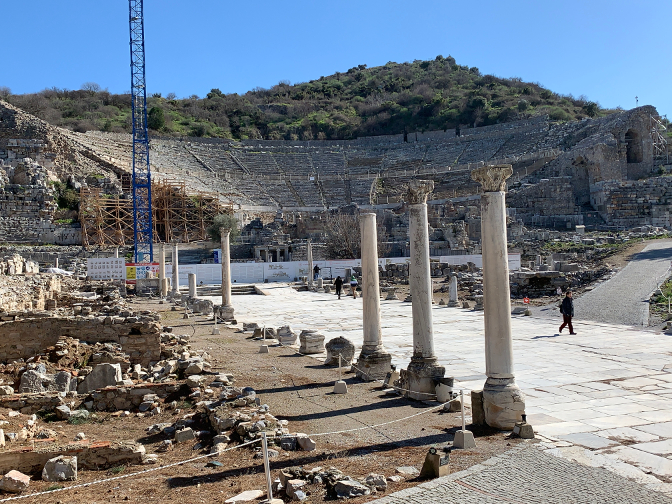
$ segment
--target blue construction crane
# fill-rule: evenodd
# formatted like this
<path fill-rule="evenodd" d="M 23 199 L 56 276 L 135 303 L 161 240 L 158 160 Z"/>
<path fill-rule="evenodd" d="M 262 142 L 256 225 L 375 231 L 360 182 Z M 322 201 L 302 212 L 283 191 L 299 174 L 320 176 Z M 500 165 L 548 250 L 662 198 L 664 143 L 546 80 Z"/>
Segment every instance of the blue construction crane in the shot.
<path fill-rule="evenodd" d="M 149 141 L 147 121 L 147 111 L 145 69 L 144 31 L 143 14 L 143 0 L 129 0 L 130 47 L 131 65 L 132 130 L 133 138 L 132 175 L 133 206 L 134 248 L 134 259 L 136 263 L 151 262 L 153 257 L 152 208 L 151 191 L 151 179 L 149 159 Z"/>

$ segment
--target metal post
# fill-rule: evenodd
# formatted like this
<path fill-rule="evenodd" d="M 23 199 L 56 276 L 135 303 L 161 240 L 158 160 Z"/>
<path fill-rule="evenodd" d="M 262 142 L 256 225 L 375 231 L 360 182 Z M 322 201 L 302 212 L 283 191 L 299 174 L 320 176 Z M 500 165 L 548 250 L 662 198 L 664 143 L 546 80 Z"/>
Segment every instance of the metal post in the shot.
<path fill-rule="evenodd" d="M 463 391 L 461 388 L 460 392 L 461 406 L 462 426 L 462 430 L 465 431 L 466 429 L 465 419 L 464 406 L 464 398 Z"/>
<path fill-rule="evenodd" d="M 341 375 L 341 356 L 340 352 L 338 356 L 339 362 L 339 371 L 338 369 L 339 381 L 341 381 L 342 380 Z"/>
<path fill-rule="evenodd" d="M 272 484 L 270 471 L 270 467 L 268 453 L 267 441 L 266 432 L 262 432 L 262 447 L 264 462 L 264 466 L 266 478 L 267 486 L 267 494 L 268 502 L 271 502 L 273 498 L 272 491 Z"/>

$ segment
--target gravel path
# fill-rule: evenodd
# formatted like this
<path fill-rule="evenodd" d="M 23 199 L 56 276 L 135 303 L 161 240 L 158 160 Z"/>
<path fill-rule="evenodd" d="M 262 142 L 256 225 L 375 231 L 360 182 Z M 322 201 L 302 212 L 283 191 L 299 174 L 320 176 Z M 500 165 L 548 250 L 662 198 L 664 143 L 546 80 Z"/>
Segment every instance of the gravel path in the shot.
<path fill-rule="evenodd" d="M 598 322 L 637 326 L 648 325 L 649 309 L 648 299 L 668 270 L 672 256 L 672 240 L 665 240 L 648 245 L 630 261 L 624 269 L 605 282 L 574 300 L 575 316 L 576 320 L 590 320 Z"/>

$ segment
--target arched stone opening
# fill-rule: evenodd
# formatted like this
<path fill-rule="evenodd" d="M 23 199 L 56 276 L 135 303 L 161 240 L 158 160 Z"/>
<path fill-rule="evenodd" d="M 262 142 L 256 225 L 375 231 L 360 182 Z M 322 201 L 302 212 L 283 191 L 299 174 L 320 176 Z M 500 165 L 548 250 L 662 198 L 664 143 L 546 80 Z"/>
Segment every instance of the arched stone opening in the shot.
<path fill-rule="evenodd" d="M 627 163 L 641 163 L 643 160 L 643 151 L 642 140 L 640 134 L 636 131 L 630 128 L 625 135 L 625 139 L 627 147 Z"/>

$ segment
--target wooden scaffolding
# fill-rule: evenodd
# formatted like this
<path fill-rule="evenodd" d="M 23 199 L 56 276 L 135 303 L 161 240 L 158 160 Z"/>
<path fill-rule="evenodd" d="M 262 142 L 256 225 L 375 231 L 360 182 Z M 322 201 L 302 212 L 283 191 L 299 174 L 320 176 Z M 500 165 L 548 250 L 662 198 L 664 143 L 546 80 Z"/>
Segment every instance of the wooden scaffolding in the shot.
<path fill-rule="evenodd" d="M 184 181 L 160 180 L 152 183 L 153 234 L 155 242 L 175 242 L 186 243 L 208 239 L 207 230 L 216 215 L 226 213 L 233 213 L 233 205 L 229 203 L 221 203 L 219 194 L 204 192 L 188 193 Z M 82 228 L 82 243 L 84 247 L 97 246 L 127 246 L 133 244 L 133 199 L 103 194 L 100 189 L 82 188 L 80 192 L 80 205 L 79 218 Z"/>

